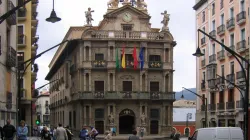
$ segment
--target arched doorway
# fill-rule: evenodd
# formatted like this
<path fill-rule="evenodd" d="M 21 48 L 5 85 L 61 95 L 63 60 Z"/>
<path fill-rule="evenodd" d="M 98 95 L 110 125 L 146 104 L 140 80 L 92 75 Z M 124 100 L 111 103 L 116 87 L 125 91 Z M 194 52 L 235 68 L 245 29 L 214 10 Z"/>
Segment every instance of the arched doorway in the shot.
<path fill-rule="evenodd" d="M 185 136 L 188 137 L 189 137 L 190 133 L 190 129 L 189 128 L 185 128 Z"/>
<path fill-rule="evenodd" d="M 133 129 L 135 129 L 135 115 L 133 111 L 129 109 L 125 109 L 121 111 L 119 115 L 119 134 L 131 134 Z"/>

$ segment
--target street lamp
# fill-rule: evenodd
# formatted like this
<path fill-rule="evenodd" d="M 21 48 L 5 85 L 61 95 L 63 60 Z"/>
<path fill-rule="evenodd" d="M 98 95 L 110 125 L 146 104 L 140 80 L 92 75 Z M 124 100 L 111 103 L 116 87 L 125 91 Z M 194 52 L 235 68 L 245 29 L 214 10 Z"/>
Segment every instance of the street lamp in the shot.
<path fill-rule="evenodd" d="M 249 96 L 249 62 L 248 60 L 226 46 L 222 43 L 211 36 L 205 32 L 200 29 L 197 30 L 198 34 L 198 46 L 199 44 L 199 32 L 200 32 L 207 36 L 212 40 L 216 42 L 221 45 L 221 47 L 225 49 L 227 51 L 233 56 L 235 57 L 235 58 L 238 62 L 243 72 L 244 77 L 245 81 L 245 94 L 243 102 L 244 102 L 244 118 L 245 126 L 244 124 L 245 129 L 244 132 L 245 140 L 248 140 L 248 112 L 249 100 L 248 102 Z M 199 57 L 203 55 L 200 53 L 199 45 L 196 52 L 198 52 L 194 54 L 192 55 Z M 244 61 L 247 65 L 247 70 L 246 72 L 244 67 L 242 62 L 243 61 Z"/>
<path fill-rule="evenodd" d="M 192 120 L 192 113 L 187 113 L 186 120 L 186 125 L 185 134 L 188 138 L 190 133 L 188 130 L 188 133 L 186 133 L 186 129 L 190 130 L 189 129 L 188 127 L 188 123 L 191 118 Z"/>
<path fill-rule="evenodd" d="M 21 113 L 20 109 L 21 105 L 21 82 L 24 75 L 23 73 L 21 76 L 21 69 L 20 69 L 23 65 L 27 64 L 23 72 L 24 74 L 25 72 L 30 64 L 32 64 L 30 63 L 35 61 L 33 60 L 35 60 L 45 53 L 67 42 L 71 42 L 79 40 L 80 39 L 74 39 L 72 40 L 67 40 L 63 41 L 60 43 L 40 53 L 34 57 L 27 60 L 23 62 L 19 63 L 18 63 L 17 67 L 17 71 L 18 85 L 17 91 L 18 95 L 17 100 L 17 108 L 16 110 L 18 111 L 17 120 L 18 123 L 21 119 Z M 17 122 L 17 127 L 18 125 L 18 124 Z"/>
<path fill-rule="evenodd" d="M 205 127 L 207 127 L 207 98 L 204 96 L 202 96 L 186 88 L 182 87 L 184 89 L 194 94 L 201 99 L 202 99 L 203 103 L 204 105 L 205 103 Z"/>
<path fill-rule="evenodd" d="M 52 11 L 50 15 L 51 16 L 47 18 L 46 21 L 53 23 L 57 22 L 61 20 L 61 18 L 57 17 L 56 12 L 54 10 L 54 0 L 53 1 L 53 7 Z"/>

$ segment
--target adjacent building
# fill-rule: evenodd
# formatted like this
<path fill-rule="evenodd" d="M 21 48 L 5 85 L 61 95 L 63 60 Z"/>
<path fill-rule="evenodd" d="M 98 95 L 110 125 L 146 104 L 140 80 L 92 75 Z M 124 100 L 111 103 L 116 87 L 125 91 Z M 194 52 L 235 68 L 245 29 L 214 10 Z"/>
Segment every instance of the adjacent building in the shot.
<path fill-rule="evenodd" d="M 136 9 L 131 3 L 124 2 L 121 8 L 114 2 L 105 14 L 103 19 L 98 26 L 91 26 L 87 18 L 87 25 L 79 27 L 71 27 L 63 40 L 73 39 L 77 40 L 67 42 L 59 47 L 49 66 L 50 70 L 45 79 L 50 81 L 59 80 L 50 84 L 50 103 L 51 125 L 56 125 L 60 122 L 65 125 L 69 125 L 77 134 L 83 126 L 95 126 L 101 135 L 107 130 L 115 127 L 118 135 L 123 134 L 131 134 L 132 130 L 138 127 L 145 127 L 147 135 L 170 136 L 172 128 L 173 104 L 175 97 L 173 90 L 173 50 L 176 43 L 173 37 L 169 31 L 167 25 L 169 15 L 165 11 L 164 25 L 163 29 L 152 28 L 150 22 L 150 17 L 146 8 L 138 4 Z M 137 58 L 139 62 L 137 67 L 135 67 Z M 143 65 L 142 69 L 139 68 Z"/>
<path fill-rule="evenodd" d="M 203 57 L 197 58 L 197 92 L 199 95 L 204 96 L 208 99 L 208 126 L 212 127 L 217 126 L 221 127 L 226 126 L 235 126 L 243 128 L 243 105 L 241 93 L 244 95 L 244 91 L 240 91 L 232 84 L 235 84 L 244 88 L 245 86 L 245 82 L 243 72 L 237 60 L 217 43 L 213 41 L 201 33 L 197 37 L 197 44 L 205 55 Z M 196 4 L 192 7 L 196 10 L 196 30 L 201 29 L 239 54 L 249 60 L 249 0 L 196 0 Z M 197 105 L 196 128 L 205 127 L 205 120 L 204 115 L 205 107 L 204 103 L 197 97 Z M 246 66 L 243 62 L 244 68 Z"/>
<path fill-rule="evenodd" d="M 16 77 L 16 68 L 15 70 L 16 64 L 16 31 L 16 14 L 13 14 L 5 20 L 0 24 L 0 82 L 0 100 L 1 98 L 0 105 L 0 126 L 3 126 L 6 122 L 7 118 L 12 120 L 12 124 L 16 125 L 16 97 L 17 89 L 16 84 L 17 86 Z M 3 0 L 5 1 L 0 1 L 0 5 L 1 13 L 5 13 L 7 12 L 16 6 L 17 2 L 16 0 Z"/>
<path fill-rule="evenodd" d="M 49 107 L 50 103 L 49 92 L 45 90 L 44 90 L 40 92 L 39 96 L 38 96 L 35 105 L 36 103 L 36 112 L 37 116 L 36 120 L 39 120 L 40 121 L 40 125 L 43 126 L 48 126 L 49 128 L 50 124 L 50 112 Z"/>
<path fill-rule="evenodd" d="M 36 53 L 38 46 L 37 42 L 39 38 L 36 34 L 38 25 L 37 14 L 38 16 L 37 8 L 38 4 L 38 0 L 32 0 L 32 1 L 28 3 L 23 7 L 17 10 L 17 16 L 17 58 L 19 63 L 21 63 L 37 55 L 36 54 Z M 32 125 L 32 123 L 34 124 L 36 116 L 35 109 L 35 100 L 33 100 L 35 96 L 32 95 L 33 91 L 35 87 L 35 81 L 37 80 L 37 76 L 38 66 L 33 61 L 31 64 L 27 64 L 19 67 L 19 69 L 23 78 L 21 82 L 21 88 L 20 95 L 21 93 L 20 117 L 21 115 L 20 120 L 25 120 L 28 126 Z M 18 0 L 18 4 L 22 4 L 25 0 Z"/>

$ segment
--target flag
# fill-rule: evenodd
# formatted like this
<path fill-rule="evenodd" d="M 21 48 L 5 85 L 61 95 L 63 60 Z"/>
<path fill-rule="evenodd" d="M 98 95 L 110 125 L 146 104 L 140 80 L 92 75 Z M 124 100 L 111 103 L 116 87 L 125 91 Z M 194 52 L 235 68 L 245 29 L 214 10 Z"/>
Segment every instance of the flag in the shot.
<path fill-rule="evenodd" d="M 122 65 L 121 63 L 122 68 L 125 68 L 126 67 L 125 60 L 125 44 L 122 49 L 122 63 L 121 61 Z"/>
<path fill-rule="evenodd" d="M 144 64 L 144 56 L 143 51 L 144 53 L 144 47 L 141 47 L 139 55 L 140 61 L 140 66 L 141 72 L 143 70 Z"/>
<path fill-rule="evenodd" d="M 133 54 L 134 62 L 134 69 L 136 69 L 138 65 L 137 54 L 136 50 L 136 46 L 134 46 Z"/>
<path fill-rule="evenodd" d="M 118 52 L 118 48 L 116 48 L 116 69 L 119 69 L 120 68 L 119 57 L 117 56 L 119 56 Z"/>

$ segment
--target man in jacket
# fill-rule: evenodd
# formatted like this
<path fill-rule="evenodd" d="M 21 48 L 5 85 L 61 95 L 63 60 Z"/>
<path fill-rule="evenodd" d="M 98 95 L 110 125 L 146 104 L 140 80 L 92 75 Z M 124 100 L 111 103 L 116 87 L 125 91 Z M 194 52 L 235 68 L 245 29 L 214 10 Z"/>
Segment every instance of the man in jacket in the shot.
<path fill-rule="evenodd" d="M 16 130 L 14 126 L 12 124 L 11 126 L 11 121 L 9 120 L 7 120 L 7 124 L 3 127 L 3 135 L 5 139 L 6 140 L 13 140 L 15 136 Z"/>
<path fill-rule="evenodd" d="M 57 126 L 56 135 L 55 133 L 56 140 L 68 140 L 67 132 L 66 131 L 62 126 L 63 125 L 59 123 L 58 128 Z"/>
<path fill-rule="evenodd" d="M 67 133 L 68 139 L 68 140 L 72 140 L 73 134 L 70 130 L 68 125 L 67 127 L 66 125 L 65 129 Z"/>

